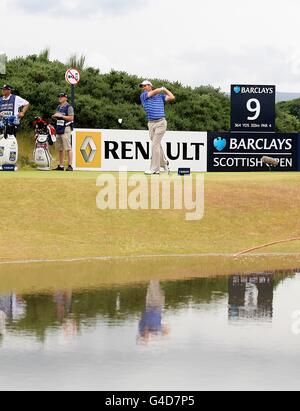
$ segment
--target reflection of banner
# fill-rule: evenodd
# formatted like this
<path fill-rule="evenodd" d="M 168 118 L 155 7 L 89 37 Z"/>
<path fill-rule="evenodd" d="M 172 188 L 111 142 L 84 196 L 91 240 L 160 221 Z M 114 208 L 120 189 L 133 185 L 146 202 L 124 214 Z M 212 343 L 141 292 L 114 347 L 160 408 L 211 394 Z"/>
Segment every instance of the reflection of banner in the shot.
<path fill-rule="evenodd" d="M 110 130 L 92 130 L 76 129 L 73 134 L 74 169 L 78 170 L 101 171 L 117 171 L 122 167 L 127 167 L 128 171 L 143 171 L 149 166 L 149 162 L 151 158 L 151 144 L 148 131 Z M 163 142 L 163 147 L 170 161 L 171 171 L 176 171 L 180 168 L 189 168 L 195 172 L 207 172 L 207 132 L 167 132 Z"/>
<path fill-rule="evenodd" d="M 253 319 L 257 319 L 269 321 L 272 320 L 273 314 L 273 276 L 271 275 L 236 276 L 234 276 L 229 279 L 229 320 Z"/>
<path fill-rule="evenodd" d="M 23 318 L 24 315 L 26 311 L 25 305 L 23 301 L 14 294 L 0 294 L 0 313 L 2 313 L 2 319 L 3 317 L 4 319 L 3 314 L 5 315 L 5 319 L 10 321 L 13 320 L 17 320 Z"/>
<path fill-rule="evenodd" d="M 268 156 L 279 160 L 279 164 L 276 170 L 281 171 L 294 171 L 298 170 L 298 134 L 294 133 L 283 134 L 273 133 L 238 133 L 212 132 L 208 134 L 208 171 L 233 171 L 268 171 L 268 166 L 262 162 L 262 156 Z"/>

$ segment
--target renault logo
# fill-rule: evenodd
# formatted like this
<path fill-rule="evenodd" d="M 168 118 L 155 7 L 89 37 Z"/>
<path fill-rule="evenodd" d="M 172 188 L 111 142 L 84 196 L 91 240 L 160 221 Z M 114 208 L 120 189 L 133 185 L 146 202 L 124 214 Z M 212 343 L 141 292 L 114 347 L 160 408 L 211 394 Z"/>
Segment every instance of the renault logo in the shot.
<path fill-rule="evenodd" d="M 82 155 L 85 162 L 88 163 L 92 163 L 94 159 L 97 152 L 97 147 L 92 137 L 87 136 L 84 140 L 82 145 L 80 149 Z"/>

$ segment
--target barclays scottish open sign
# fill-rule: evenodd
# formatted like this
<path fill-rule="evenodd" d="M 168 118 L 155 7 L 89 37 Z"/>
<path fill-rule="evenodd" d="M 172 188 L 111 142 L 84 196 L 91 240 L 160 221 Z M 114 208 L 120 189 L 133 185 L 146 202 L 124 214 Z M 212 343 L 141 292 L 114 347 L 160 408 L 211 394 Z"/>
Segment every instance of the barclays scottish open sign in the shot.
<path fill-rule="evenodd" d="M 243 85 L 237 84 L 231 86 L 231 132 L 275 132 L 275 111 L 276 87 L 268 85 Z"/>
<path fill-rule="evenodd" d="M 297 171 L 299 166 L 298 155 L 299 134 L 295 133 L 248 133 L 210 132 L 208 135 L 208 171 L 213 172 L 240 172 L 263 171 L 269 171 L 268 167 L 262 160 L 263 156 L 271 157 L 278 160 L 278 165 L 273 171 Z"/>

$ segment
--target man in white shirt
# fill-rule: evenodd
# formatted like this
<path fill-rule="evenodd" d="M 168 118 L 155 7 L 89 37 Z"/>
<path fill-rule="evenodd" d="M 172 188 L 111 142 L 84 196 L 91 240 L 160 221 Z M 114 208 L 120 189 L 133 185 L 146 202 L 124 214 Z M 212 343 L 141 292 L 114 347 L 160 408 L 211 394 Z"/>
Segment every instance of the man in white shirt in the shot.
<path fill-rule="evenodd" d="M 1 87 L 2 93 L 2 97 L 0 97 L 0 117 L 9 117 L 11 116 L 18 117 L 20 120 L 23 119 L 29 107 L 29 102 L 21 97 L 12 94 L 12 87 L 7 84 Z"/>

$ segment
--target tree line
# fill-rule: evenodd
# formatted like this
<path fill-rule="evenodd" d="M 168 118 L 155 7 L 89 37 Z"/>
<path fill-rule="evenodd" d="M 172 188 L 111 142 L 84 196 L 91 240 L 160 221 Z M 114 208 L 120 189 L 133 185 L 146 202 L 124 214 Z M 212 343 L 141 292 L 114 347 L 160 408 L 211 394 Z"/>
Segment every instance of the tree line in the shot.
<path fill-rule="evenodd" d="M 76 88 L 76 126 L 84 128 L 96 128 L 111 129 L 120 128 L 119 119 L 123 119 L 122 128 L 127 129 L 145 129 L 147 125 L 145 115 L 140 103 L 140 90 L 138 85 L 143 79 L 137 76 L 113 70 L 109 73 L 103 74 L 97 69 L 90 67 L 85 67 L 85 60 L 84 55 L 78 58 L 74 54 L 66 64 L 59 61 L 50 61 L 48 49 L 39 54 L 15 58 L 8 61 L 6 75 L 2 77 L 2 82 L 11 84 L 15 88 L 15 92 L 30 101 L 31 107 L 23 125 L 25 129 L 30 128 L 35 116 L 40 116 L 49 121 L 56 109 L 57 103 L 57 95 L 63 91 L 70 92 L 64 76 L 69 65 L 77 65 L 81 70 L 81 82 Z M 163 85 L 172 90 L 176 96 L 176 103 L 167 106 L 167 115 L 170 130 L 195 131 L 228 131 L 230 127 L 230 97 L 218 89 L 211 86 L 189 87 L 176 82 L 158 79 L 152 79 L 154 85 L 159 86 Z M 295 132 L 300 130 L 300 99 L 284 103 L 278 103 L 276 107 L 277 115 L 276 126 L 278 132 Z"/>

